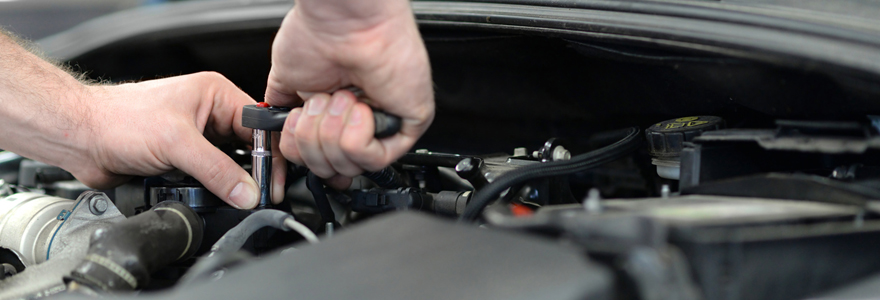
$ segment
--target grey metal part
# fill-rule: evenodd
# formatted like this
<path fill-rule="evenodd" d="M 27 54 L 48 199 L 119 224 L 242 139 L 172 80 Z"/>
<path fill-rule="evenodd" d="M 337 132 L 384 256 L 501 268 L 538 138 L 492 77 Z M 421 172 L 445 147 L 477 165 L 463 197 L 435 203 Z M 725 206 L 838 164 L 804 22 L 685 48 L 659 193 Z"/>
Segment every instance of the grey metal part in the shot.
<path fill-rule="evenodd" d="M 72 212 L 68 215 L 63 225 L 55 232 L 48 255 L 48 260 L 39 264 L 29 266 L 22 272 L 0 281 L 0 299 L 31 297 L 35 295 L 46 295 L 65 291 L 62 277 L 68 275 L 84 257 L 88 249 L 90 237 L 95 230 L 108 226 L 125 219 L 112 202 L 106 199 L 108 205 L 105 212 L 99 215 L 94 214 L 90 211 L 88 203 L 92 197 L 107 197 L 103 193 L 91 192 L 86 192 L 76 201 L 86 201 L 81 205 L 76 205 Z"/>
<path fill-rule="evenodd" d="M 74 201 L 66 199 L 33 193 L 18 193 L 0 199 L 0 246 L 11 250 L 17 254 L 25 266 L 35 265 L 45 260 L 45 253 L 52 234 L 60 223 L 59 216 L 74 206 Z"/>

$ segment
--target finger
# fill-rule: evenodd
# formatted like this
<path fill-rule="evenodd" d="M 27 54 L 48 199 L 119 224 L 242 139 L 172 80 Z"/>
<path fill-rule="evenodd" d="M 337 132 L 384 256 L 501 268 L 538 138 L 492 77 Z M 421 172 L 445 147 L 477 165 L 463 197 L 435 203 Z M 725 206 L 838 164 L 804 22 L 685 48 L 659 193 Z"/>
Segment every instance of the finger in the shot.
<path fill-rule="evenodd" d="M 303 98 L 297 95 L 297 91 L 292 88 L 290 84 L 286 84 L 278 78 L 280 77 L 276 75 L 276 67 L 273 66 L 270 72 L 265 95 L 265 102 L 273 106 L 294 107 L 303 104 Z"/>
<path fill-rule="evenodd" d="M 211 133 L 225 138 L 234 135 L 247 142 L 251 142 L 252 129 L 241 126 L 242 106 L 256 104 L 254 100 L 221 74 L 213 72 L 202 72 L 185 76 L 197 82 L 186 85 L 200 87 L 191 91 L 195 93 L 209 95 L 205 98 L 212 101 L 203 101 L 199 103 L 197 123 L 204 133 Z"/>
<path fill-rule="evenodd" d="M 178 146 L 172 147 L 167 156 L 170 163 L 175 167 L 192 176 L 204 185 L 207 189 L 232 206 L 241 209 L 252 209 L 258 204 L 259 191 L 254 181 L 249 174 L 229 157 L 210 143 L 200 134 L 194 132 L 188 135 L 184 134 L 176 142 Z"/>
<path fill-rule="evenodd" d="M 356 100 L 355 96 L 352 92 L 345 90 L 335 92 L 332 96 L 329 105 L 319 127 L 319 139 L 323 153 L 335 172 L 350 177 L 359 175 L 364 171 L 349 159 L 342 150 L 339 145 L 342 132 L 345 126 L 345 120 Z"/>
<path fill-rule="evenodd" d="M 273 203 L 277 204 L 282 202 L 286 191 L 284 188 L 286 180 L 287 170 L 287 160 L 282 156 L 279 147 L 280 132 L 272 132 L 272 151 L 273 155 L 272 160 L 272 193 L 271 198 Z"/>
<path fill-rule="evenodd" d="M 348 189 L 351 185 L 352 181 L 353 181 L 351 177 L 340 175 L 336 175 L 329 178 L 324 181 L 326 185 L 334 189 L 339 190 L 344 190 Z"/>
<path fill-rule="evenodd" d="M 280 135 L 279 144 L 279 148 L 280 152 L 286 160 L 293 162 L 298 165 L 303 166 L 305 165 L 301 157 L 300 152 L 296 144 L 295 132 L 298 121 L 303 112 L 303 108 L 294 108 L 289 114 L 285 122 L 284 128 Z"/>
<path fill-rule="evenodd" d="M 379 140 L 373 137 L 374 131 L 373 116 L 370 108 L 366 105 L 362 103 L 358 103 L 352 108 L 340 140 L 340 147 L 346 154 L 346 156 L 363 169 L 370 171 L 378 171 L 391 163 L 410 149 L 415 142 L 415 138 L 400 134 Z"/>
<path fill-rule="evenodd" d="M 330 95 L 323 93 L 319 93 L 308 100 L 298 121 L 294 133 L 296 140 L 296 145 L 303 161 L 310 170 L 321 178 L 328 178 L 336 174 L 336 173 L 326 159 L 323 153 L 319 139 L 319 125 L 329 102 Z"/>

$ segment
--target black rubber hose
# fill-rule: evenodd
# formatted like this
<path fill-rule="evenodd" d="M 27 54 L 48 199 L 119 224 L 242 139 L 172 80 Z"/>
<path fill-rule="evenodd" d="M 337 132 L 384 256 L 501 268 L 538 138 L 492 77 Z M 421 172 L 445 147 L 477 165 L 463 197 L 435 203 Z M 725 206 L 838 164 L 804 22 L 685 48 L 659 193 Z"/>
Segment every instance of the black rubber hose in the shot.
<path fill-rule="evenodd" d="M 473 221 L 477 219 L 485 207 L 498 198 L 498 195 L 506 189 L 533 179 L 571 174 L 588 170 L 628 155 L 639 147 L 642 141 L 639 127 L 632 127 L 624 138 L 608 146 L 579 155 L 573 157 L 566 161 L 556 161 L 529 165 L 507 172 L 483 188 L 476 192 L 460 218 L 460 221 Z"/>
<path fill-rule="evenodd" d="M 307 187 L 311 193 L 314 199 L 317 210 L 322 219 L 324 225 L 329 222 L 336 224 L 336 219 L 323 185 L 321 179 L 311 171 L 309 171 L 306 181 Z"/>
<path fill-rule="evenodd" d="M 151 274 L 173 262 L 183 260 L 194 254 L 201 244 L 203 231 L 201 218 L 189 207 L 176 201 L 164 201 L 156 205 L 150 210 L 108 227 L 99 229 L 92 234 L 87 255 L 67 279 L 104 291 L 122 291 L 142 288 L 149 283 Z"/>
<path fill-rule="evenodd" d="M 363 176 L 368 178 L 382 188 L 391 189 L 405 187 L 406 183 L 403 177 L 400 173 L 395 170 L 391 165 L 381 170 L 374 172 L 364 172 Z"/>
<path fill-rule="evenodd" d="M 268 209 L 264 209 L 253 213 L 240 222 L 240 223 L 225 233 L 212 247 L 208 256 L 213 256 L 217 254 L 221 254 L 234 252 L 240 250 L 250 236 L 259 229 L 269 226 L 286 231 L 290 230 L 284 224 L 285 220 L 293 217 L 289 214 L 280 210 Z"/>

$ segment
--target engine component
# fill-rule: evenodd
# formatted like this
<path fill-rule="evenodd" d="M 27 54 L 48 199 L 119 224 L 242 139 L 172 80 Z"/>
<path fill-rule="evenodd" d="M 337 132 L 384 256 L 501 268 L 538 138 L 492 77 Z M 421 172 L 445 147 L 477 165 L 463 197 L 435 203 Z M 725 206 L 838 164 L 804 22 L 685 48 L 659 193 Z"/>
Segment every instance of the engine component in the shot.
<path fill-rule="evenodd" d="M 385 188 L 398 188 L 407 186 L 406 180 L 402 177 L 400 173 L 395 170 L 393 166 L 388 166 L 379 171 L 373 172 L 366 172 L 362 175 L 368 178 L 380 187 Z"/>
<path fill-rule="evenodd" d="M 65 290 L 62 277 L 67 275 L 87 253 L 89 237 L 95 230 L 106 227 L 126 219 L 104 193 L 90 191 L 82 194 L 76 200 L 72 200 L 30 193 L 18 193 L 0 200 L 2 219 L 2 235 L 4 239 L 10 238 L 16 242 L 3 241 L 2 247 L 7 248 L 28 249 L 21 252 L 28 255 L 18 255 L 22 262 L 30 262 L 23 271 L 0 281 L 0 299 L 17 298 L 29 298 L 35 295 L 51 295 Z M 21 241 L 27 241 L 27 243 L 16 245 L 9 245 Z M 12 236 L 17 232 L 22 235 L 19 239 Z M 26 228 L 23 232 L 14 228 Z"/>
<path fill-rule="evenodd" d="M 455 191 L 441 191 L 440 193 L 432 194 L 432 199 L 430 207 L 431 210 L 438 214 L 453 216 L 459 216 L 463 214 L 472 194 L 472 191 L 465 191 L 461 192 Z"/>
<path fill-rule="evenodd" d="M 67 199 L 31 193 L 18 193 L 3 199 L 0 203 L 0 246 L 11 250 L 17 254 L 22 262 L 26 267 L 40 263 L 46 260 L 52 238 L 54 234 L 74 207 L 75 201 Z"/>
<path fill-rule="evenodd" d="M 310 171 L 309 171 L 306 178 L 306 184 L 313 197 L 318 212 L 324 224 L 330 223 L 335 225 L 336 221 L 336 216 L 330 204 L 325 191 L 324 186 L 319 177 Z"/>
<path fill-rule="evenodd" d="M 686 143 L 681 155 L 681 170 L 680 191 L 705 183 L 723 179 L 772 172 L 790 172 L 794 171 L 827 176 L 832 176 L 835 170 L 848 169 L 851 165 L 860 164 L 875 166 L 880 165 L 876 153 L 880 152 L 880 137 L 873 134 L 870 126 L 854 122 L 830 122 L 777 120 L 777 129 L 728 129 L 705 132 L 690 143 Z"/>
<path fill-rule="evenodd" d="M 718 117 L 712 116 L 693 116 L 674 119 L 661 122 L 653 125 L 645 131 L 647 138 L 650 153 L 653 157 L 652 162 L 657 168 L 657 174 L 663 178 L 677 180 L 680 178 L 680 174 L 681 166 L 680 157 L 685 142 L 689 142 L 704 132 L 714 130 L 720 129 L 724 127 L 724 120 Z"/>
<path fill-rule="evenodd" d="M 265 227 L 270 227 L 286 231 L 293 230 L 298 233 L 310 243 L 318 243 L 318 238 L 310 229 L 295 220 L 291 214 L 277 210 L 267 209 L 254 212 L 235 227 L 231 229 L 212 246 L 210 252 L 196 263 L 179 282 L 178 286 L 184 286 L 207 277 L 219 268 L 226 267 L 251 257 L 246 252 L 239 251 L 252 234 Z"/>
<path fill-rule="evenodd" d="M 286 221 L 294 218 L 290 214 L 277 210 L 263 210 L 253 213 L 236 226 L 231 229 L 225 234 L 211 247 L 211 252 L 207 255 L 210 256 L 238 251 L 249 237 L 258 230 L 265 227 L 271 227 L 284 230 L 295 229 L 286 225 Z M 314 234 L 310 232 L 302 235 L 311 242 L 316 242 Z M 297 232 L 302 234 L 304 232 L 297 230 Z"/>
<path fill-rule="evenodd" d="M 849 205 L 752 198 L 689 195 L 681 197 L 609 200 L 602 201 L 603 212 L 598 214 L 585 211 L 582 206 L 561 207 L 542 209 L 532 218 L 518 218 L 504 217 L 498 214 L 487 214 L 487 220 L 491 225 L 512 229 L 535 229 L 544 232 L 563 232 L 575 243 L 583 246 L 589 251 L 599 253 L 615 252 L 621 255 L 630 255 L 630 250 L 644 246 L 656 249 L 679 248 L 705 299 L 795 299 L 860 278 L 880 270 L 880 259 L 873 254 L 880 250 L 880 226 L 875 215 L 868 214 L 861 208 Z"/>
<path fill-rule="evenodd" d="M 176 201 L 181 202 L 198 212 L 226 205 L 204 187 L 193 187 L 152 187 L 149 189 L 150 193 L 149 204 L 152 206 L 164 201 Z"/>
<path fill-rule="evenodd" d="M 880 199 L 880 190 L 874 185 L 870 186 L 851 182 L 842 182 L 830 178 L 813 175 L 771 173 L 745 176 L 709 182 L 682 190 L 680 194 L 693 194 L 750 197 L 760 197 L 780 199 L 801 200 L 850 205 L 858 207 L 866 207 L 871 200 Z"/>
<path fill-rule="evenodd" d="M 72 174 L 58 167 L 32 160 L 25 159 L 21 160 L 18 175 L 17 185 L 40 193 L 45 192 L 61 198 L 71 199 L 75 199 L 84 192 L 92 189 L 75 179 Z"/>
<path fill-rule="evenodd" d="M 70 275 L 70 280 L 91 288 L 106 291 L 115 291 L 132 290 L 147 285 L 153 272 L 173 262 L 183 260 L 194 254 L 200 245 L 203 232 L 202 221 L 192 209 L 180 202 L 166 201 L 158 204 L 149 211 L 140 214 L 119 223 L 112 227 L 98 229 L 91 236 L 88 252 L 80 264 Z"/>
<path fill-rule="evenodd" d="M 613 293 L 612 275 L 606 268 L 594 263 L 577 251 L 523 235 L 459 225 L 419 213 L 402 212 L 380 216 L 357 227 L 340 233 L 326 242 L 273 254 L 229 270 L 211 282 L 179 288 L 170 293 L 158 295 L 142 295 L 145 299 L 156 298 L 192 299 L 227 298 L 232 299 L 252 297 L 257 290 L 264 298 L 284 298 L 293 295 L 306 299 L 609 299 Z M 330 289 L 326 284 L 327 278 L 332 278 L 334 284 Z"/>
<path fill-rule="evenodd" d="M 58 167 L 27 159 L 21 162 L 19 174 L 18 184 L 23 186 L 32 187 L 40 187 L 45 184 L 50 184 L 59 181 L 73 180 L 74 178 L 70 173 Z"/>
<path fill-rule="evenodd" d="M 398 189 L 383 189 L 361 190 L 352 192 L 352 201 L 351 205 L 352 211 L 359 212 L 379 213 L 394 210 L 419 209 L 430 206 L 425 204 L 432 202 L 432 198 L 428 195 L 411 188 L 400 188 Z"/>
<path fill-rule="evenodd" d="M 578 155 L 569 160 L 556 161 L 525 166 L 506 173 L 484 188 L 477 191 L 461 217 L 462 220 L 472 221 L 477 219 L 484 208 L 493 201 L 503 191 L 515 185 L 534 179 L 569 174 L 590 169 L 602 164 L 618 159 L 637 149 L 641 142 L 637 137 L 640 131 L 638 127 L 632 127 L 624 138 L 610 145 L 584 154 Z"/>

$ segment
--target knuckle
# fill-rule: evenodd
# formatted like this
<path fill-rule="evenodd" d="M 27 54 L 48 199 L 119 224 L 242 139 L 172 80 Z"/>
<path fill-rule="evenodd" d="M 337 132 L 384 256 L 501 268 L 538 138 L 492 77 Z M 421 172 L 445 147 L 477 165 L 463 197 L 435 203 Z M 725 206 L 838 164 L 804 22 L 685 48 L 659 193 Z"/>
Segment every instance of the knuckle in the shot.
<path fill-rule="evenodd" d="M 195 75 L 204 80 L 212 81 L 216 81 L 220 80 L 225 81 L 229 81 L 226 77 L 219 73 L 214 71 L 201 71 L 203 72 L 199 72 Z"/>

